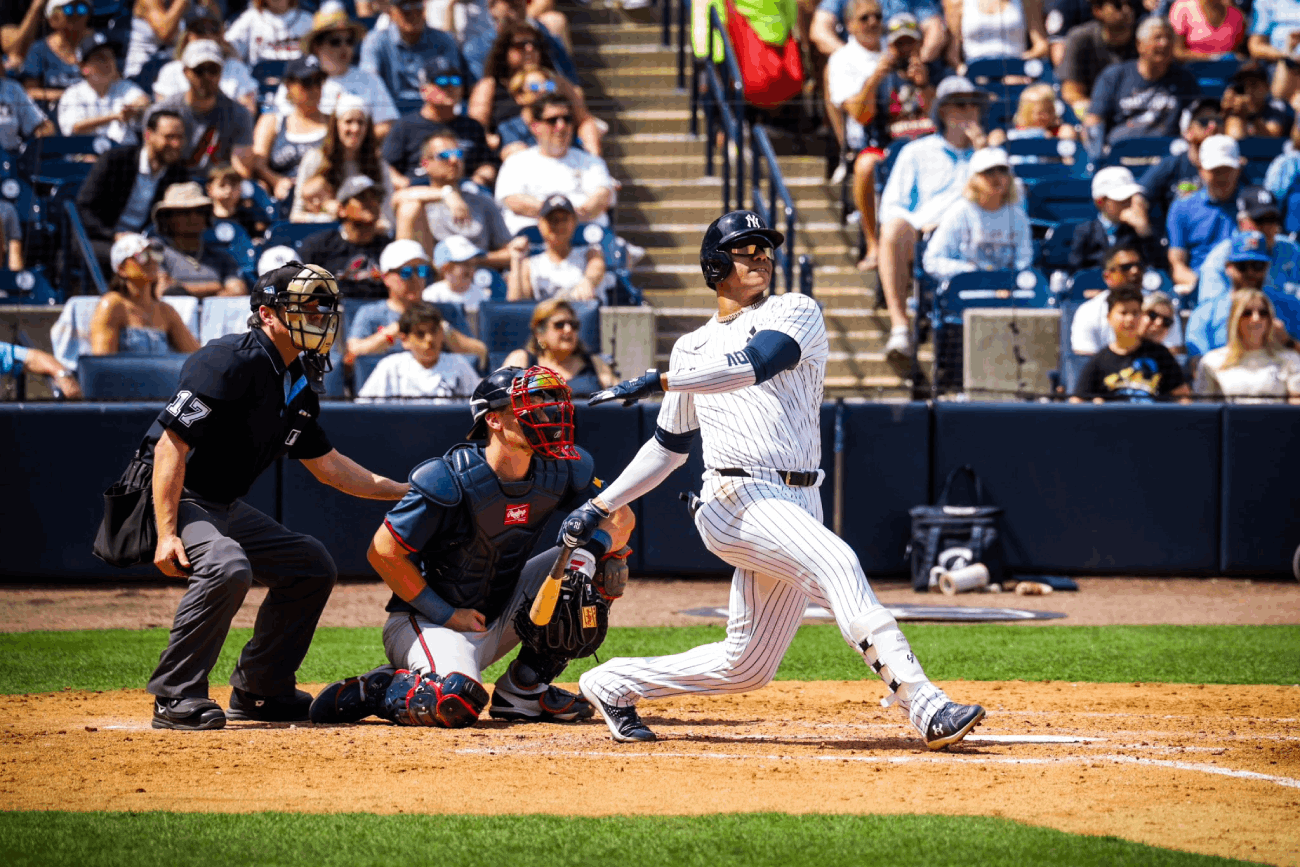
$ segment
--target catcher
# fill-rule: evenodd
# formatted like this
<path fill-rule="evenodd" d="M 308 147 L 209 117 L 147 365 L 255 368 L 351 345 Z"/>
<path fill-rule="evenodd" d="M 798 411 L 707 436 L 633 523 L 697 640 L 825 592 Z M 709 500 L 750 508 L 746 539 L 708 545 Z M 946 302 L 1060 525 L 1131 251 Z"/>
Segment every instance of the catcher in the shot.
<path fill-rule="evenodd" d="M 567 722 L 591 717 L 594 709 L 586 699 L 551 685 L 571 659 L 593 654 L 606 634 L 609 604 L 624 591 L 633 515 L 624 507 L 604 520 L 590 543 L 572 552 L 554 614 L 546 627 L 534 626 L 528 614 L 533 598 L 557 561 L 558 548 L 527 559 L 551 514 L 579 507 L 599 491 L 591 455 L 573 445 L 573 408 L 568 386 L 549 369 L 533 367 L 496 370 L 476 388 L 470 406 L 474 422 L 467 439 L 487 444 L 464 443 L 412 470 L 410 493 L 387 514 L 368 551 L 368 560 L 393 591 L 382 639 L 390 665 L 327 686 L 310 705 L 310 720 L 317 723 L 353 722 L 374 714 L 398 724 L 455 728 L 473 725 L 490 700 L 480 672 L 522 642 L 520 653 L 494 685 L 489 712 L 493 718 L 526 722 Z"/>

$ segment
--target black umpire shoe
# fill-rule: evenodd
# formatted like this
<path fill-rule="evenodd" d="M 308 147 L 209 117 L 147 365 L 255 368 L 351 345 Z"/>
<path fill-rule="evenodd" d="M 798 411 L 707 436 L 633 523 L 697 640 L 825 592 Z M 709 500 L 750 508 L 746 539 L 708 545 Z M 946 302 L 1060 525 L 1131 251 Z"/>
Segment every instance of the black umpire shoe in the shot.
<path fill-rule="evenodd" d="M 326 686 L 311 703 L 309 714 L 311 723 L 352 723 L 378 713 L 386 691 L 393 680 L 395 669 L 392 665 L 385 665 L 359 676 L 350 677 Z"/>
<path fill-rule="evenodd" d="M 155 697 L 152 724 L 153 729 L 166 729 L 192 731 L 221 729 L 225 726 L 227 718 L 219 705 L 207 698 L 177 698 Z"/>
<path fill-rule="evenodd" d="M 301 690 L 296 690 L 290 694 L 275 696 L 262 696 L 236 688 L 232 692 L 229 708 L 226 715 L 229 720 L 269 722 L 298 722 L 308 720 L 312 696 Z"/>
<path fill-rule="evenodd" d="M 644 723 L 634 707 L 613 707 L 600 700 L 590 688 L 588 683 L 583 683 L 588 679 L 585 673 L 578 682 L 583 695 L 600 714 L 604 719 L 614 740 L 618 742 L 647 742 L 656 740 L 656 736 Z"/>
<path fill-rule="evenodd" d="M 936 712 L 928 725 L 925 737 L 927 747 L 931 750 L 938 750 L 960 741 L 985 717 L 985 711 L 980 705 L 965 705 L 950 701 Z"/>

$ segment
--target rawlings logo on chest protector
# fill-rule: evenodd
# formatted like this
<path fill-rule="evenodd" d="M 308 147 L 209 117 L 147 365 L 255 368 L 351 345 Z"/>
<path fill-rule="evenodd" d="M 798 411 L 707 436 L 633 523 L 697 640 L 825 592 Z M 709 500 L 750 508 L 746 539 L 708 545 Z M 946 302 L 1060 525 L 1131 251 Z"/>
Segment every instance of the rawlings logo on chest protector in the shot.
<path fill-rule="evenodd" d="M 507 507 L 505 512 L 504 523 L 506 526 L 524 524 L 528 522 L 530 503 L 525 503 Z"/>

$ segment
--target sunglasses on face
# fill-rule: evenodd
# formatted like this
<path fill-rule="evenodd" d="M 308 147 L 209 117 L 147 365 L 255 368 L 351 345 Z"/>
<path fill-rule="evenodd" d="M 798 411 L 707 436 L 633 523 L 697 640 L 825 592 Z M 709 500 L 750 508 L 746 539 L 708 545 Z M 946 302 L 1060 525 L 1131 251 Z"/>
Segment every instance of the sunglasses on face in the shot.
<path fill-rule="evenodd" d="M 1148 320 L 1165 328 L 1170 327 L 1173 323 L 1172 317 L 1148 311 L 1143 314 Z"/>
<path fill-rule="evenodd" d="M 1244 272 L 1261 273 L 1267 270 L 1268 266 L 1266 263 L 1249 261 L 1251 262 L 1242 262 L 1234 263 L 1239 270 Z"/>
<path fill-rule="evenodd" d="M 425 264 L 416 266 L 403 266 L 395 272 L 404 280 L 408 280 L 417 275 L 424 280 L 429 280 L 433 274 L 433 270 L 430 265 Z"/>
<path fill-rule="evenodd" d="M 1195 118 L 1195 123 L 1202 126 L 1221 125 L 1223 121 L 1222 117 L 1218 115 L 1205 115 Z"/>
<path fill-rule="evenodd" d="M 1127 263 L 1113 263 L 1107 270 L 1114 272 L 1119 272 L 1140 271 L 1144 268 L 1141 262 L 1129 262 Z"/>
<path fill-rule="evenodd" d="M 462 78 L 458 75 L 442 75 L 437 77 L 433 80 L 433 84 L 439 87 L 458 87 L 462 85 Z"/>
<path fill-rule="evenodd" d="M 214 36 L 220 32 L 220 25 L 215 22 L 205 20 L 197 22 L 188 28 L 189 32 L 201 36 Z"/>
<path fill-rule="evenodd" d="M 193 69 L 192 72 L 197 76 L 208 78 L 221 76 L 222 68 L 213 64 L 206 64 Z"/>
<path fill-rule="evenodd" d="M 579 322 L 575 319 L 568 319 L 564 320 L 553 321 L 549 323 L 550 328 L 557 331 L 566 330 L 578 330 L 579 326 Z"/>
<path fill-rule="evenodd" d="M 530 39 L 524 39 L 511 42 L 511 47 L 517 50 L 523 51 L 530 50 L 537 50 L 538 44 L 536 40 Z"/>
<path fill-rule="evenodd" d="M 142 266 L 146 265 L 150 262 L 158 263 L 162 263 L 164 257 L 163 252 L 159 247 L 151 246 L 134 254 L 129 258 Z"/>
<path fill-rule="evenodd" d="M 566 115 L 560 115 L 548 117 L 543 117 L 538 120 L 539 123 L 549 126 L 553 128 L 557 126 L 561 123 L 572 126 L 572 115 L 564 114 Z"/>
<path fill-rule="evenodd" d="M 730 249 L 732 254 L 746 258 L 753 258 L 761 254 L 770 259 L 773 254 L 773 248 L 765 244 L 749 244 Z"/>
<path fill-rule="evenodd" d="M 87 4 L 78 2 L 79 3 L 70 3 L 57 8 L 65 17 L 88 16 L 90 13 L 90 8 Z"/>
<path fill-rule="evenodd" d="M 456 148 L 439 151 L 434 155 L 436 159 L 445 161 L 453 159 L 459 160 L 463 159 L 464 153 L 462 149 Z"/>
<path fill-rule="evenodd" d="M 957 109 L 973 108 L 977 108 L 981 106 L 980 102 L 976 100 L 962 99 L 954 99 L 947 104 Z"/>
<path fill-rule="evenodd" d="M 542 82 L 531 82 L 525 85 L 525 89 L 530 92 L 537 93 L 550 93 L 555 91 L 556 88 L 555 81 L 547 80 Z"/>
<path fill-rule="evenodd" d="M 333 48 L 346 47 L 350 48 L 355 45 L 355 41 L 351 35 L 344 36 L 337 35 L 323 39 L 322 42 L 326 47 Z"/>
<path fill-rule="evenodd" d="M 1271 314 L 1267 309 L 1253 308 L 1248 308 L 1242 311 L 1242 318 L 1271 319 Z"/>

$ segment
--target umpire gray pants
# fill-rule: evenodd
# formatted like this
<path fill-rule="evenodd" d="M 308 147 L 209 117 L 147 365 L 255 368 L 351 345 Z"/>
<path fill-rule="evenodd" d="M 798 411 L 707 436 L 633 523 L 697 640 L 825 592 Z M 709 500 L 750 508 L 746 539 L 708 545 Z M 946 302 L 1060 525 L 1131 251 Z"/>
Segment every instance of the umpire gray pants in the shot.
<path fill-rule="evenodd" d="M 146 690 L 157 697 L 208 697 L 208 675 L 216 662 L 232 621 L 254 580 L 270 589 L 257 615 L 253 637 L 244 648 L 229 682 L 236 688 L 263 696 L 291 695 L 296 686 L 296 672 L 306 654 L 319 619 L 336 580 L 337 568 L 323 544 L 313 537 L 291 531 L 240 499 L 228 505 L 196 498 L 186 490 L 178 508 L 178 532 L 192 567 L 189 586 L 177 609 L 168 644 Z"/>

